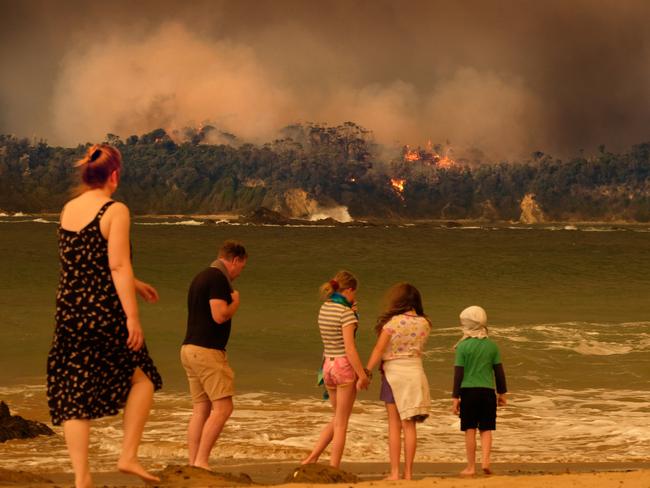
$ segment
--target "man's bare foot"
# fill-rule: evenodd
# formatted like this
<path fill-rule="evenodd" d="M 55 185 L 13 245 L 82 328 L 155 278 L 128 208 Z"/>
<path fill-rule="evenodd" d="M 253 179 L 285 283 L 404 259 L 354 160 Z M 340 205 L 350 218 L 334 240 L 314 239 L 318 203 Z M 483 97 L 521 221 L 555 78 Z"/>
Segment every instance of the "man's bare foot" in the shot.
<path fill-rule="evenodd" d="M 491 475 L 493 474 L 492 470 L 488 467 L 484 467 L 482 468 L 483 474 L 487 475 Z"/>
<path fill-rule="evenodd" d="M 145 470 L 141 464 L 140 464 L 137 459 L 128 461 L 126 460 L 122 460 L 118 461 L 117 467 L 120 472 L 134 475 L 139 477 L 143 480 L 147 482 L 159 482 L 160 478 L 152 474 Z"/>
<path fill-rule="evenodd" d="M 462 471 L 461 470 L 460 475 L 463 476 L 471 476 L 475 475 L 475 468 L 467 467 Z"/>

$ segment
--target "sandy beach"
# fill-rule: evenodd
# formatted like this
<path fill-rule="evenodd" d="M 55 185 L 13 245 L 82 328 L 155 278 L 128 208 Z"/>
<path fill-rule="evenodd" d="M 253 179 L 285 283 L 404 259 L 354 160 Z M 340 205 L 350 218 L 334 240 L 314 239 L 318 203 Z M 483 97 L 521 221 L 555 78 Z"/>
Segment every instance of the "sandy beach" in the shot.
<path fill-rule="evenodd" d="M 415 463 L 415 481 L 387 481 L 383 479 L 388 469 L 387 463 L 343 463 L 342 469 L 357 476 L 358 482 L 343 482 L 349 486 L 385 488 L 406 486 L 416 488 L 434 485 L 438 488 L 489 488 L 506 486 L 516 488 L 579 488 L 583 487 L 598 488 L 621 487 L 646 488 L 650 486 L 650 463 L 536 463 L 521 464 L 511 463 L 493 464 L 494 475 L 488 476 L 460 477 L 457 473 L 464 467 L 460 463 Z M 297 467 L 296 462 L 280 463 L 235 464 L 216 467 L 213 473 L 186 466 L 171 465 L 157 473 L 161 478 L 161 482 L 154 485 L 147 485 L 134 477 L 115 472 L 93 473 L 95 486 L 112 487 L 162 486 L 191 487 L 210 487 L 239 486 L 253 484 L 300 487 L 317 486 L 324 483 L 309 482 L 285 483 L 286 478 L 292 474 Z M 73 485 L 72 473 L 41 473 L 22 471 L 11 471 L 0 468 L 0 486 L 41 488 Z"/>

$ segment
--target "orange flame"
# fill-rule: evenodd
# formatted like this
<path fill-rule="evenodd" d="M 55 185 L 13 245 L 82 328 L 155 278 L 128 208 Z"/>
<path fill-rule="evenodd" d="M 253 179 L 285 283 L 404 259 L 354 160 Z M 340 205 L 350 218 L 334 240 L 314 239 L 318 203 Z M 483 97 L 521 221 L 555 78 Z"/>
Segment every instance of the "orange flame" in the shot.
<path fill-rule="evenodd" d="M 443 156 L 445 157 L 440 158 L 437 163 L 437 167 L 443 169 L 448 169 L 453 167 L 457 165 L 457 163 L 452 159 L 447 156 Z"/>
<path fill-rule="evenodd" d="M 419 147 L 415 150 L 410 149 L 410 145 L 405 145 L 403 151 L 403 161 L 411 163 L 418 162 L 441 169 L 449 169 L 457 166 L 456 161 L 449 157 L 450 148 L 446 149 L 444 157 L 434 150 L 431 141 L 428 141 L 425 150 Z"/>
<path fill-rule="evenodd" d="M 395 178 L 391 178 L 390 182 L 393 189 L 402 199 L 402 194 L 404 190 L 406 182 L 406 180 L 404 179 Z"/>
<path fill-rule="evenodd" d="M 420 156 L 418 152 L 410 149 L 405 152 L 404 156 L 404 160 L 409 162 L 413 162 L 419 160 Z"/>

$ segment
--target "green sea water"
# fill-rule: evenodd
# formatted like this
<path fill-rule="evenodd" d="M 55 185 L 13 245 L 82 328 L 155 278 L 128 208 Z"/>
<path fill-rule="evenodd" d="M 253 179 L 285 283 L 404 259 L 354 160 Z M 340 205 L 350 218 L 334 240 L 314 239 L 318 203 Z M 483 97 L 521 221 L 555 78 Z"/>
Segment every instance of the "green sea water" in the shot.
<path fill-rule="evenodd" d="M 491 228 L 445 228 L 430 226 L 340 228 L 191 225 L 139 225 L 137 219 L 132 234 L 136 275 L 156 286 L 162 298 L 157 305 L 142 304 L 143 323 L 149 347 L 171 389 L 185 386 L 177 354 L 185 332 L 187 288 L 193 276 L 213 260 L 218 246 L 226 237 L 244 241 L 250 256 L 247 267 L 237 283 L 243 303 L 233 323 L 229 352 L 242 388 L 305 392 L 312 386 L 311 372 L 317 367 L 321 348 L 316 325 L 319 285 L 340 269 L 348 269 L 358 275 L 360 320 L 359 347 L 364 357 L 371 349 L 374 338 L 372 330 L 384 290 L 397 281 L 410 281 L 422 291 L 425 309 L 436 329 L 455 328 L 459 311 L 471 304 L 483 305 L 495 330 L 507 326 L 574 323 L 620 324 L 650 320 L 650 233 L 631 230 L 605 232 L 574 230 Z M 42 375 L 53 328 L 54 299 L 58 276 L 56 224 L 40 222 L 0 223 L 0 338 L 5 350 L 0 361 L 0 383 L 25 382 Z M 432 347 L 453 346 L 453 335 L 438 344 L 434 333 Z M 546 361 L 548 357 L 531 357 L 528 350 L 519 361 Z M 575 380 L 589 383 L 587 371 L 580 371 Z"/>
<path fill-rule="evenodd" d="M 137 277 L 156 285 L 162 299 L 155 305 L 140 305 L 147 344 L 165 382 L 152 418 L 155 428 L 148 435 L 171 443 L 163 458 L 169 460 L 184 455 L 184 424 L 190 407 L 183 370 L 178 355 L 185 331 L 187 287 L 194 275 L 213 260 L 219 244 L 228 237 L 243 241 L 249 253 L 248 265 L 236 283 L 243 303 L 234 319 L 228 351 L 240 397 L 229 436 L 225 436 L 222 455 L 243 456 L 263 452 L 268 459 L 299 458 L 314 440 L 328 408 L 319 404 L 320 391 L 314 384 L 322 350 L 316 322 L 319 285 L 340 269 L 349 269 L 358 276 L 360 324 L 356 342 L 365 361 L 374 343 L 373 327 L 384 291 L 396 281 L 410 281 L 422 291 L 425 310 L 434 325 L 424 360 L 436 413 L 442 417 L 423 429 L 432 429 L 420 455 L 432 460 L 457 459 L 437 446 L 442 438 L 456 443 L 462 459 L 462 446 L 448 409 L 453 367 L 453 346 L 459 337 L 458 314 L 464 307 L 476 304 L 487 309 L 491 335 L 501 350 L 513 402 L 500 421 L 508 439 L 501 442 L 502 460 L 638 460 L 650 456 L 649 406 L 650 377 L 650 229 L 639 227 L 487 226 L 448 228 L 438 225 L 331 227 L 291 227 L 220 225 L 197 220 L 136 219 L 131 231 Z M 3 217 L 0 226 L 0 395 L 36 413 L 42 404 L 45 362 L 53 331 L 54 301 L 58 275 L 56 224 L 50 217 Z M 383 436 L 384 425 L 372 419 L 383 411 L 377 401 L 377 383 L 360 395 L 360 411 L 353 417 L 350 449 L 364 460 L 384 458 L 384 445 L 368 452 L 373 436 Z M 110 438 L 113 424 L 107 424 L 105 439 Z M 159 461 L 161 454 L 157 450 L 151 456 Z M 22 464 L 30 455 L 15 458 Z"/>

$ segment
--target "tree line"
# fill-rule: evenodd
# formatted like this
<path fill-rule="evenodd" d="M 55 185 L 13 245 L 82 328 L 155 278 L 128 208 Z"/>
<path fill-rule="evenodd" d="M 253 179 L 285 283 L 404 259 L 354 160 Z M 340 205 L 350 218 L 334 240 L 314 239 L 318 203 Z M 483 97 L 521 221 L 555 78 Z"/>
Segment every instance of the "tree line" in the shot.
<path fill-rule="evenodd" d="M 636 145 L 623 153 L 610 153 L 603 146 L 595 156 L 572 158 L 564 161 L 536 151 L 525 161 L 458 165 L 442 168 L 430 160 L 406 161 L 401 156 L 389 161 L 382 161 L 380 148 L 374 141 L 371 132 L 351 122 L 338 126 L 295 124 L 283 129 L 281 138 L 259 145 L 239 141 L 235 135 L 222 132 L 214 127 L 190 128 L 171 134 L 159 129 L 123 140 L 112 134 L 106 135 L 106 142 L 117 146 L 123 154 L 125 165 L 117 198 L 125 199 L 136 214 L 246 213 L 260 207 L 287 210 L 284 196 L 289 189 L 300 188 L 323 206 L 346 205 L 353 218 L 468 219 L 517 220 L 521 212 L 520 205 L 525 195 L 534 193 L 536 201 L 549 220 L 650 221 L 650 142 Z M 5 211 L 58 212 L 77 182 L 73 162 L 82 157 L 88 145 L 66 148 L 10 135 L 0 135 L 0 209 Z M 401 181 L 403 189 L 396 187 L 390 179 Z"/>

